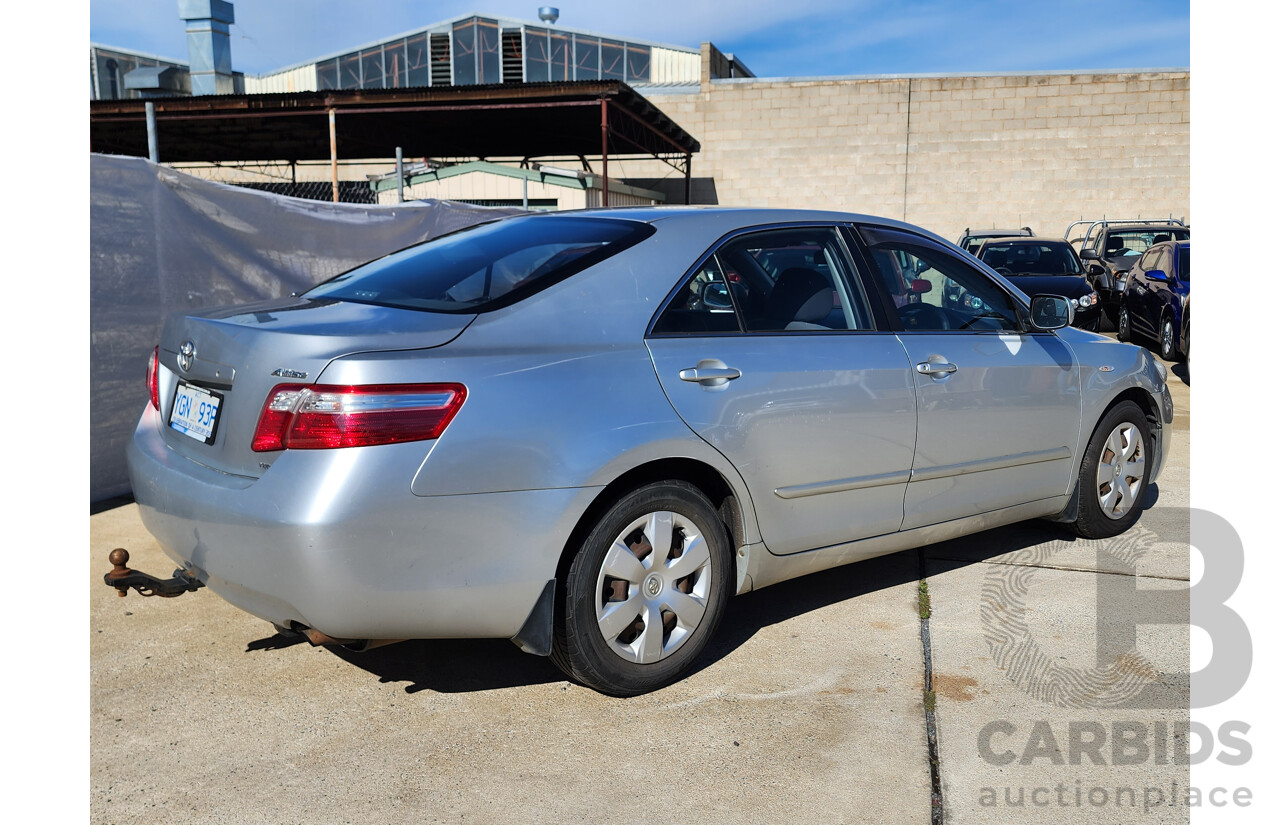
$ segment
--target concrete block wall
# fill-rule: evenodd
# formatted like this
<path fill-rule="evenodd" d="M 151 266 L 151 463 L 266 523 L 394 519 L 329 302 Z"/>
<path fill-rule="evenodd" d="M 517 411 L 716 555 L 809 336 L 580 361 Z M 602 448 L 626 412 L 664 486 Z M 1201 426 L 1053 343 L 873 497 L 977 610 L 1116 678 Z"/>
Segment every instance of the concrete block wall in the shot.
<path fill-rule="evenodd" d="M 694 157 L 694 176 L 714 176 L 721 204 L 838 209 L 905 219 L 954 240 L 965 227 L 1032 226 L 1039 235 L 1058 236 L 1078 218 L 1190 217 L 1190 76 L 1186 71 L 924 77 L 704 80 L 699 93 L 647 94 L 654 103 L 701 142 L 702 151 Z M 627 162 L 627 173 L 641 175 L 639 163 Z"/>

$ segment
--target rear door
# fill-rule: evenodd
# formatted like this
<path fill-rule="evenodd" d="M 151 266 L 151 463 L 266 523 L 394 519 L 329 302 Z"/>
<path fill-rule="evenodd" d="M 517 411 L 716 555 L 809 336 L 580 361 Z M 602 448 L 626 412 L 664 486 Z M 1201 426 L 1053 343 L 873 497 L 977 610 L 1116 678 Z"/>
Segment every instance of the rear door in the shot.
<path fill-rule="evenodd" d="M 1052 333 L 1022 331 L 1018 302 L 1003 285 L 944 246 L 922 236 L 893 229 L 862 227 L 859 233 L 869 247 L 871 260 L 883 259 L 885 251 L 911 259 L 920 279 L 930 282 L 921 302 L 895 308 L 901 329 L 898 335 L 908 354 L 917 401 L 918 432 L 910 482 L 905 497 L 903 529 L 919 527 L 1064 494 L 1072 482 L 1072 460 L 1080 435 L 1081 401 L 1079 370 L 1072 351 Z M 894 307 L 885 291 L 884 305 Z"/>
<path fill-rule="evenodd" d="M 774 554 L 793 553 L 899 530 L 915 442 L 916 399 L 903 346 L 885 327 L 883 311 L 873 308 L 853 270 L 842 233 L 833 224 L 777 227 L 740 233 L 725 239 L 696 266 L 656 318 L 647 342 L 660 382 L 677 413 L 699 435 L 733 462 L 746 482 L 765 543 Z"/>

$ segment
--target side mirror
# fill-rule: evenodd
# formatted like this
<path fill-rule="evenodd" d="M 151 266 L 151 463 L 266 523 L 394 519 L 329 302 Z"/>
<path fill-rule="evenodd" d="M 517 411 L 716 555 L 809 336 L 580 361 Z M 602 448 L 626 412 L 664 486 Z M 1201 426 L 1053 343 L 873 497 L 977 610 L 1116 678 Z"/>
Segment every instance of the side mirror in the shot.
<path fill-rule="evenodd" d="M 727 285 L 720 281 L 711 281 L 703 285 L 700 297 L 704 306 L 714 310 L 732 310 L 732 302 Z"/>
<path fill-rule="evenodd" d="M 924 294 L 930 292 L 933 286 L 931 281 L 917 278 L 910 282 L 910 290 L 912 294 Z"/>
<path fill-rule="evenodd" d="M 1145 275 L 1149 280 L 1156 281 L 1166 282 L 1170 280 L 1166 272 L 1156 269 L 1147 271 Z"/>
<path fill-rule="evenodd" d="M 1085 249 L 1080 252 L 1080 258 L 1083 260 L 1093 260 L 1095 261 L 1101 259 L 1096 249 Z"/>
<path fill-rule="evenodd" d="M 1030 308 L 1031 324 L 1034 330 L 1041 331 L 1049 331 L 1058 329 L 1068 326 L 1072 322 L 1074 314 L 1069 301 L 1065 297 L 1053 295 L 1041 294 L 1032 297 Z"/>

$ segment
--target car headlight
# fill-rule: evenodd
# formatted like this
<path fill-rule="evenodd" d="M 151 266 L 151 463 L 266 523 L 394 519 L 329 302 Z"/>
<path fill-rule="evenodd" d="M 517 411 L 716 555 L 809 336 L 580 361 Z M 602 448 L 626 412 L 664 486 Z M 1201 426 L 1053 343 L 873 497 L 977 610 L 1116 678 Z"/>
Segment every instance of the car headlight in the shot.
<path fill-rule="evenodd" d="M 1094 291 L 1075 299 L 1080 309 L 1088 308 L 1097 302 L 1098 296 Z"/>

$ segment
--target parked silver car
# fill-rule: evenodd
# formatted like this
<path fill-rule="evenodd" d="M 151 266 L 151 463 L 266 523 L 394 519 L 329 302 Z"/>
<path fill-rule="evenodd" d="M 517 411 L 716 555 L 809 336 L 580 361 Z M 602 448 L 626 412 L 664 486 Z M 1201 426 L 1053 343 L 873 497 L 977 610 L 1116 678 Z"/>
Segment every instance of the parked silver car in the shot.
<path fill-rule="evenodd" d="M 653 690 L 681 677 L 703 651 L 732 595 L 816 571 L 1030 518 L 1054 518 L 1090 538 L 1114 535 L 1132 526 L 1160 469 L 1172 406 L 1163 368 L 1143 349 L 1070 327 L 1071 308 L 1059 295 L 1029 298 L 977 260 L 928 232 L 891 220 L 839 213 L 715 208 L 610 210 L 514 217 L 475 226 L 384 257 L 286 300 L 169 317 L 149 377 L 152 394 L 128 451 L 131 480 L 144 522 L 172 558 L 225 599 L 279 627 L 334 641 L 506 636 L 530 653 L 549 655 L 572 677 L 607 694 L 628 695 Z M 911 301 L 894 300 L 904 281 L 911 283 Z M 964 294 L 966 301 L 941 305 L 942 294 Z"/>

